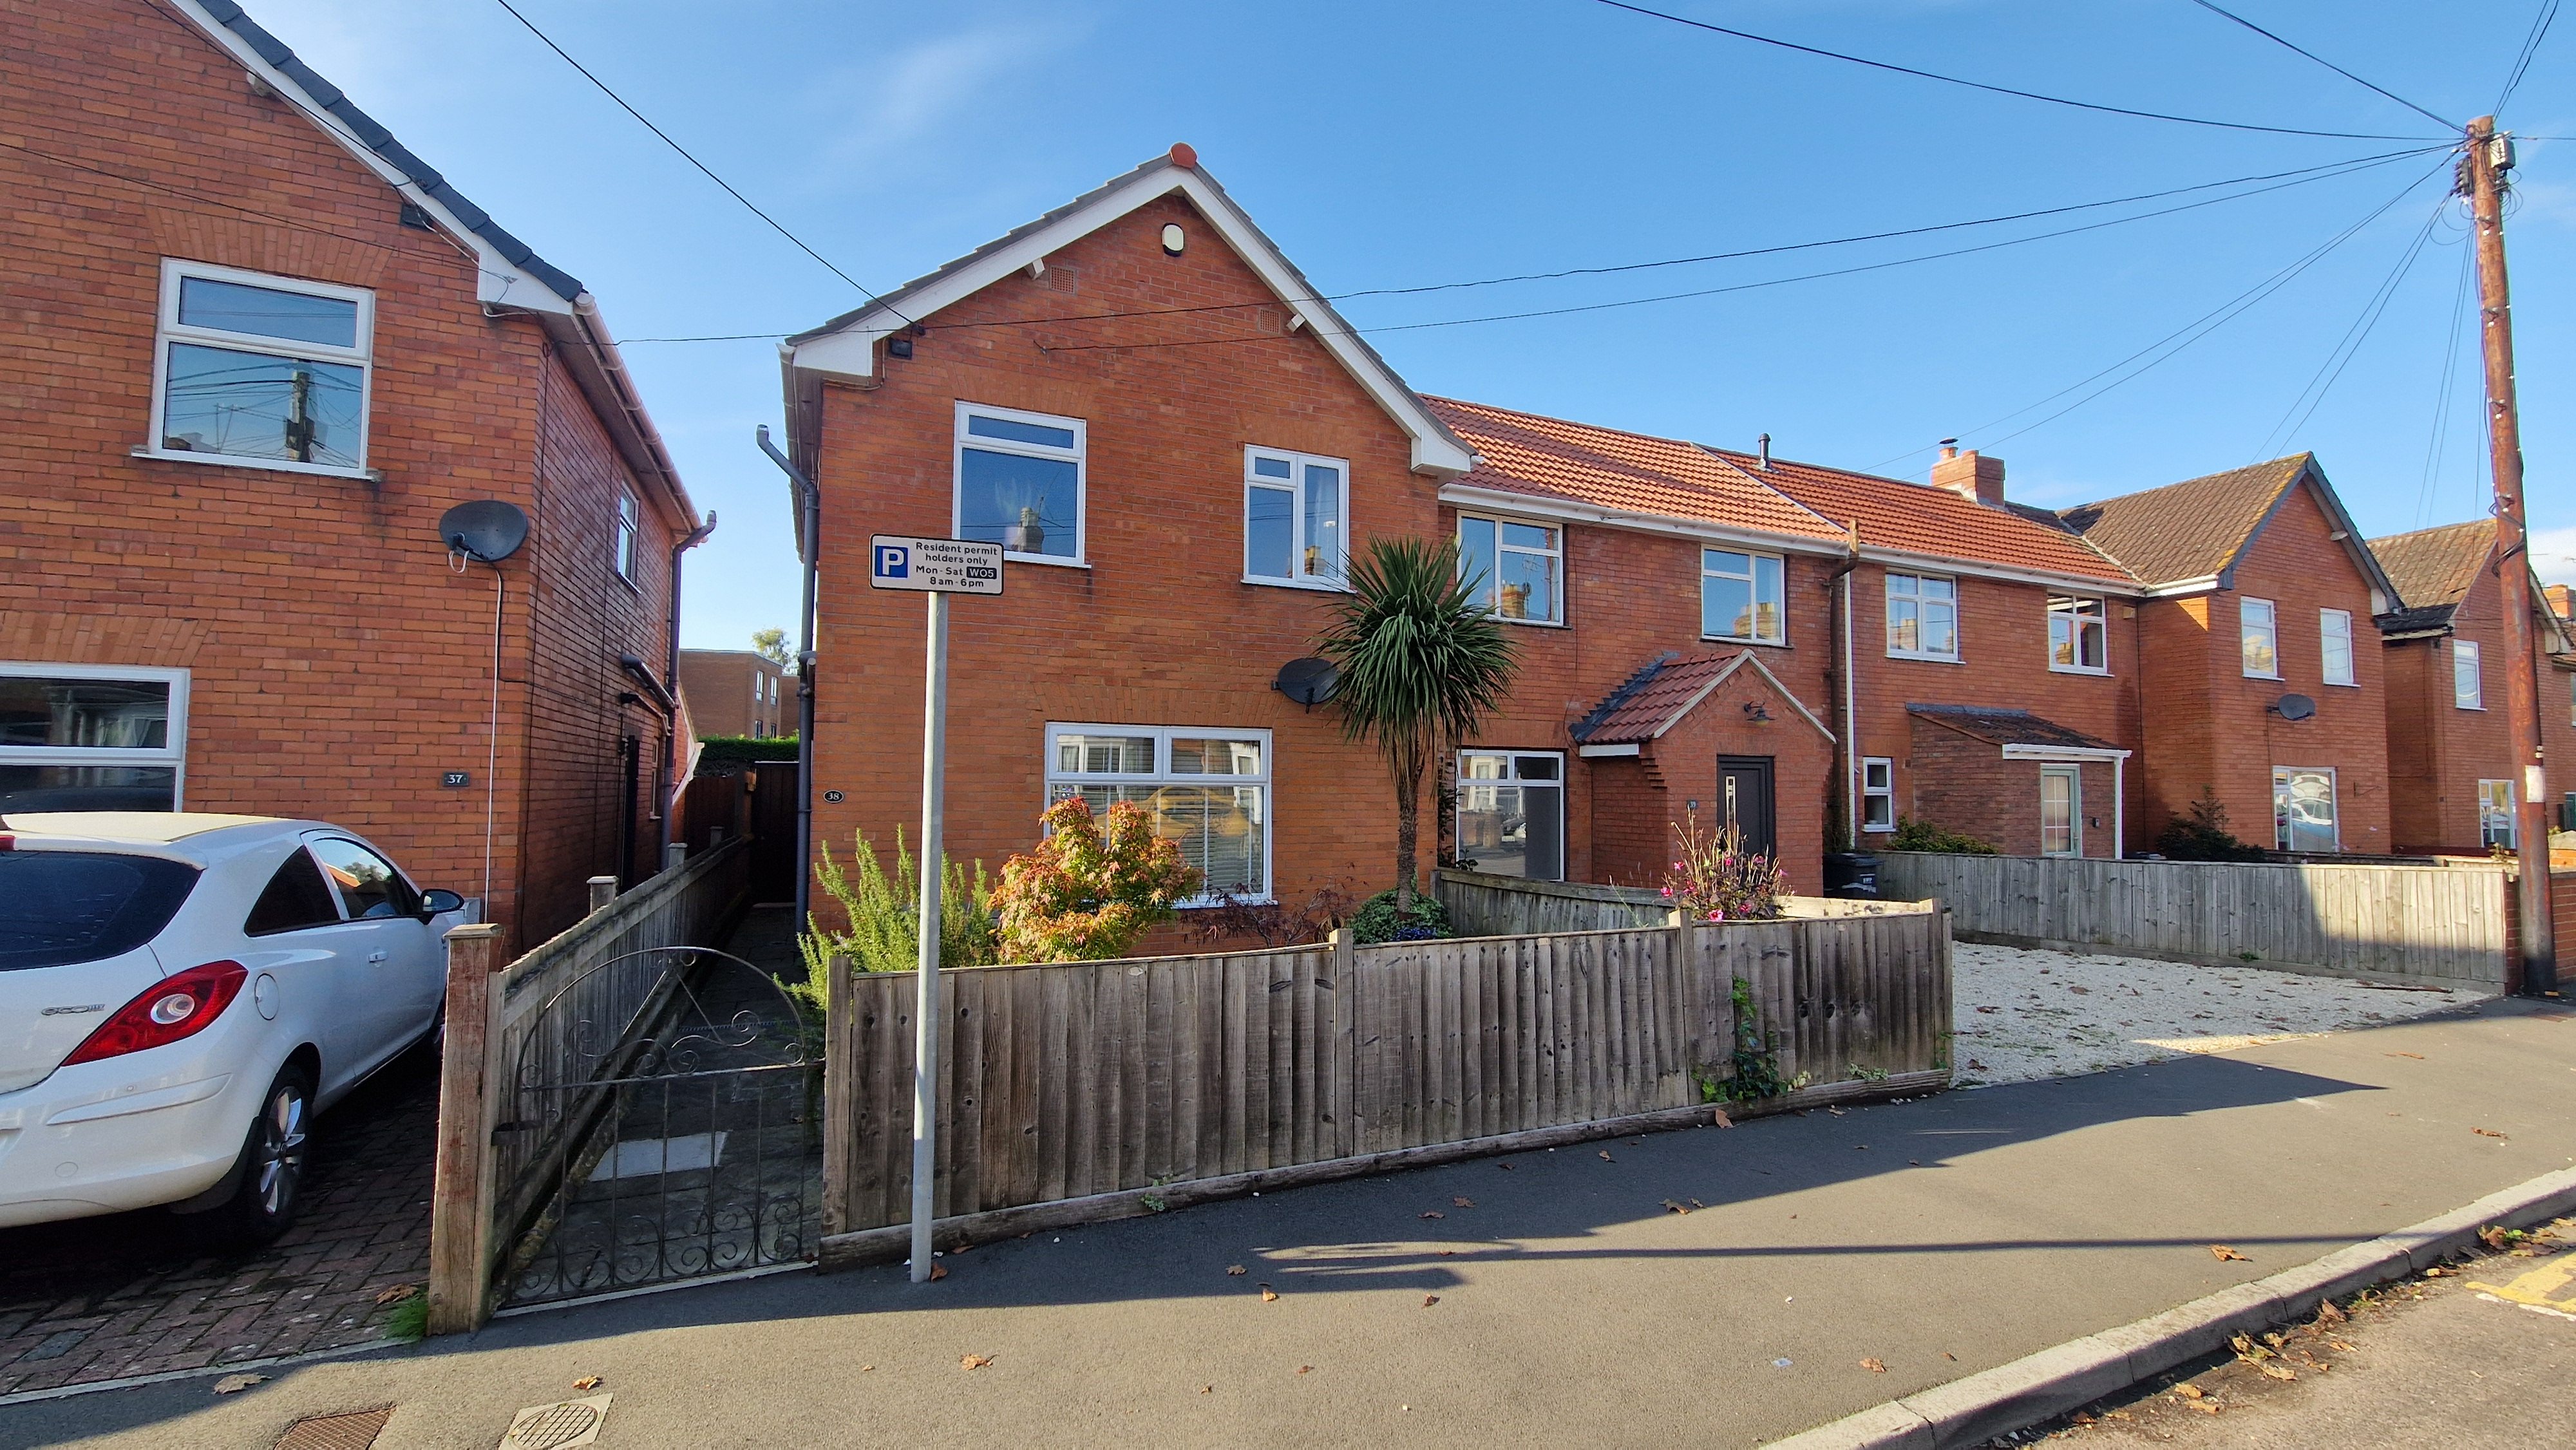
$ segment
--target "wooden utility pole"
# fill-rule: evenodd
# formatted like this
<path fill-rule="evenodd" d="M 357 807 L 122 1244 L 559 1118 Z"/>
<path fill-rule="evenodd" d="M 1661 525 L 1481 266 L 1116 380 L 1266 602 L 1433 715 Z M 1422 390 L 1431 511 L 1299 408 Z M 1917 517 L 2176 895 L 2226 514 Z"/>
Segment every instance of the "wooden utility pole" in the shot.
<path fill-rule="evenodd" d="M 2498 537 L 2496 564 L 2505 616 L 2508 715 L 2515 762 L 2521 767 L 2515 814 L 2520 876 L 2517 911 L 2523 958 L 2522 990 L 2528 995 L 2555 994 L 2557 975 L 2551 904 L 2546 787 L 2536 671 L 2540 651 L 2528 581 L 2530 574 L 2502 215 L 2503 174 L 2510 164 L 2511 142 L 2497 135 L 2492 115 L 2470 122 L 2463 166 L 2475 221 L 2485 386 Z"/>

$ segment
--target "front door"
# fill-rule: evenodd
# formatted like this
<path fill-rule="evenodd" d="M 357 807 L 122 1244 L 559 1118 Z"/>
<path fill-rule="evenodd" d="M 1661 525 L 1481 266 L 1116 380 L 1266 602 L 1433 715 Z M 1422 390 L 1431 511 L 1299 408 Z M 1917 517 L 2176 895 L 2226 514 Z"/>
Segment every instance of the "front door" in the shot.
<path fill-rule="evenodd" d="M 2068 766 L 2042 766 L 2040 775 L 2041 855 L 2057 857 L 2079 857 L 2083 855 L 2080 767 Z"/>
<path fill-rule="evenodd" d="M 1719 757 L 1719 826 L 1732 826 L 1741 832 L 1744 850 L 1776 858 L 1774 757 L 1723 756 Z"/>

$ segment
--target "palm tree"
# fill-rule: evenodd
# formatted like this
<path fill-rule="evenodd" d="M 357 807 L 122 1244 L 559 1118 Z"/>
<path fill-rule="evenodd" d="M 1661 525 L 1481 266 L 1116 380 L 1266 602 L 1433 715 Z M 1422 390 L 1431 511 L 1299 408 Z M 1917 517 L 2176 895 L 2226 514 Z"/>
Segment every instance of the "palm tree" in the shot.
<path fill-rule="evenodd" d="M 1398 808 L 1396 903 L 1401 915 L 1412 911 L 1418 847 L 1418 809 L 1422 778 L 1442 740 L 1474 736 L 1486 715 L 1500 707 L 1517 667 L 1514 644 L 1472 591 L 1484 581 L 1460 580 L 1455 541 L 1434 546 L 1416 538 L 1374 538 L 1348 570 L 1349 594 L 1337 602 L 1317 648 L 1340 672 L 1335 697 L 1347 739 L 1375 741 L 1387 764 Z"/>

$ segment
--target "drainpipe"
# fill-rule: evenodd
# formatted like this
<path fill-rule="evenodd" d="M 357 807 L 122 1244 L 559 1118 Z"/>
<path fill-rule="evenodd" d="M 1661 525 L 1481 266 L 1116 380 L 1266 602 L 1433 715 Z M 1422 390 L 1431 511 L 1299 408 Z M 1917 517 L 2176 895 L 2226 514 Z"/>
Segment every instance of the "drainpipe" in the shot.
<path fill-rule="evenodd" d="M 1847 559 L 1835 569 L 1831 582 L 1839 586 L 1841 621 L 1841 667 L 1843 732 L 1840 749 L 1848 836 L 1843 849 L 1857 852 L 1862 847 L 1863 831 L 1860 810 L 1856 725 L 1855 634 L 1851 577 L 1860 564 L 1858 520 L 1850 521 Z"/>
<path fill-rule="evenodd" d="M 801 501 L 800 552 L 803 569 L 799 656 L 799 763 L 794 930 L 803 933 L 809 920 L 814 781 L 815 683 L 818 560 L 821 502 L 817 485 L 772 443 L 766 425 L 756 428 L 757 445 L 797 486 Z"/>
<path fill-rule="evenodd" d="M 675 702 L 666 731 L 663 796 L 659 834 L 660 859 L 667 862 L 676 824 L 677 804 L 686 782 L 680 779 L 681 751 L 677 728 L 681 717 L 676 707 L 680 645 L 679 640 L 682 594 L 682 556 L 710 536 L 717 525 L 717 514 L 711 509 L 701 524 L 672 547 L 670 554 L 667 664 L 664 676 Z"/>
<path fill-rule="evenodd" d="M 2118 756 L 2113 759 L 2115 778 L 2114 814 L 2115 860 L 2125 860 L 2124 779 L 2125 756 Z"/>

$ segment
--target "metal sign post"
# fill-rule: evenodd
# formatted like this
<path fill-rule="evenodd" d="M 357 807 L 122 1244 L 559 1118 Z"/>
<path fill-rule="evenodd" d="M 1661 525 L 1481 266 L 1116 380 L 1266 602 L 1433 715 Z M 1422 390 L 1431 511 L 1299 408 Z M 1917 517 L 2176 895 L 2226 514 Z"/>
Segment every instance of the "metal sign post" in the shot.
<path fill-rule="evenodd" d="M 949 592 L 1000 595 L 1003 591 L 1001 545 L 960 540 L 872 535 L 870 583 L 874 588 L 926 592 L 928 620 L 917 971 L 916 1060 L 914 1077 L 910 1279 L 916 1284 L 931 1276 L 940 1008 L 941 899 L 945 876 L 943 817 Z"/>

